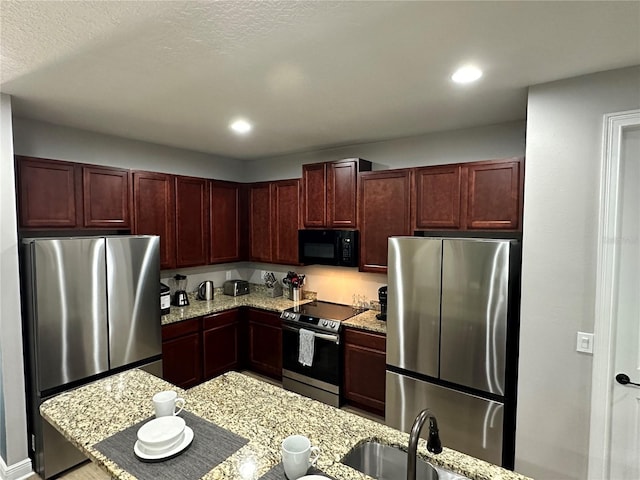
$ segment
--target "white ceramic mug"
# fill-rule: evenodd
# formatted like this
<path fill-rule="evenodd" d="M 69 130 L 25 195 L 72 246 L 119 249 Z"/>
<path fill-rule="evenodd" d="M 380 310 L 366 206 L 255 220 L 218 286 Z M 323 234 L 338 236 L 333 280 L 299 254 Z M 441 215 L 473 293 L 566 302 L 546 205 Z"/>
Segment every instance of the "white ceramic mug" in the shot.
<path fill-rule="evenodd" d="M 315 446 L 311 446 L 310 440 L 306 437 L 302 435 L 293 435 L 284 439 L 282 443 L 282 460 L 286 476 L 290 480 L 296 480 L 306 474 L 310 466 L 314 466 L 317 461 L 320 451 L 319 447 Z"/>
<path fill-rule="evenodd" d="M 153 403 L 156 417 L 161 417 L 165 416 L 178 415 L 184 407 L 186 401 L 182 398 L 178 397 L 176 391 L 163 391 L 153 395 Z"/>

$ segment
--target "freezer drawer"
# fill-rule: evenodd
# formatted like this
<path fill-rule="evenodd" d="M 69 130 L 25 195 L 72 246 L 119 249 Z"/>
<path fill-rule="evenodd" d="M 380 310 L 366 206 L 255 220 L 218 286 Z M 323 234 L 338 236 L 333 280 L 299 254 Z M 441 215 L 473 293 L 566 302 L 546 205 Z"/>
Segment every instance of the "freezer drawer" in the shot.
<path fill-rule="evenodd" d="M 504 404 L 459 392 L 387 370 L 386 377 L 386 423 L 393 428 L 409 432 L 416 416 L 423 408 L 429 408 L 437 417 L 442 445 L 498 465 L 502 465 L 503 428 Z M 423 429 L 423 434 L 427 434 L 427 429 Z"/>
<path fill-rule="evenodd" d="M 388 244 L 388 274 L 389 278 L 387 320 L 387 364 L 437 378 L 439 372 L 440 303 L 441 287 L 441 267 L 442 241 L 437 239 L 428 239 L 417 237 L 391 237 Z"/>

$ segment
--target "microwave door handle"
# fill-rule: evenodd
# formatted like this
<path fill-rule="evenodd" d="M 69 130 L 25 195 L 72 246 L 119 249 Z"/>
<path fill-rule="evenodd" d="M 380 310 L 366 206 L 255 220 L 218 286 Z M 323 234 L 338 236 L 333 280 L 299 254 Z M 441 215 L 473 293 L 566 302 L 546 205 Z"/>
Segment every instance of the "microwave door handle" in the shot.
<path fill-rule="evenodd" d="M 335 255 L 336 265 L 339 265 L 338 266 L 342 265 L 342 246 L 341 241 L 342 239 L 340 234 L 336 234 L 335 245 Z"/>

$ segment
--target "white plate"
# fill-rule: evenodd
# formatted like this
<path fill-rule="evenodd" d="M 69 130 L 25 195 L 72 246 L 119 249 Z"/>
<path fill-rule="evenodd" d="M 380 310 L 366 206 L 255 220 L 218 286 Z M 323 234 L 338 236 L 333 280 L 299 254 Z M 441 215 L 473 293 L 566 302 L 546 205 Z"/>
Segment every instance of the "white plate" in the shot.
<path fill-rule="evenodd" d="M 298 480 L 330 480 L 330 478 L 322 475 L 311 474 L 313 475 L 307 475 L 299 478 Z"/>
<path fill-rule="evenodd" d="M 150 454 L 141 449 L 137 440 L 134 446 L 134 453 L 139 459 L 147 461 L 158 461 L 167 459 L 180 453 L 190 445 L 194 437 L 194 432 L 190 427 L 186 426 L 184 430 L 184 438 L 180 443 L 173 448 L 160 454 Z"/>
<path fill-rule="evenodd" d="M 180 436 L 182 436 L 186 425 L 183 418 L 175 416 L 165 416 L 150 420 L 137 430 L 137 438 L 143 445 L 148 452 L 154 451 L 157 453 L 168 450 L 178 442 Z"/>

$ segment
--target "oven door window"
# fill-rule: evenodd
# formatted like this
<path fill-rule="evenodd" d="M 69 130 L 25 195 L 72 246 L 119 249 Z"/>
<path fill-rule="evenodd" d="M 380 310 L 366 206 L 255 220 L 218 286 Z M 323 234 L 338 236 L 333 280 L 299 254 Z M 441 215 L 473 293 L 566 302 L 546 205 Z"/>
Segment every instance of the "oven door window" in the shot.
<path fill-rule="evenodd" d="M 283 368 L 330 384 L 340 386 L 342 366 L 341 359 L 341 346 L 332 341 L 316 338 L 314 345 L 314 354 L 313 361 L 311 366 L 304 366 L 298 362 L 299 352 L 299 330 L 289 327 L 283 326 Z"/>

